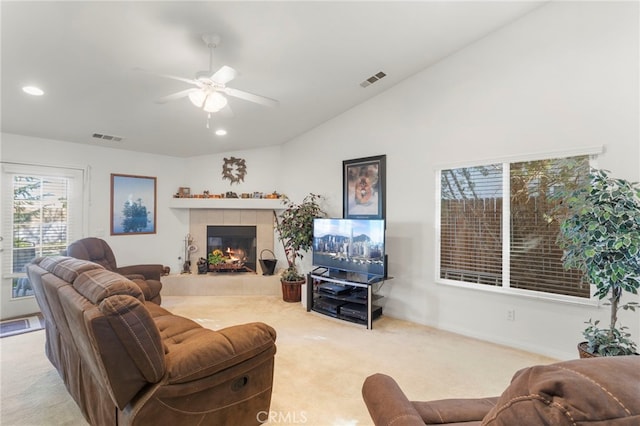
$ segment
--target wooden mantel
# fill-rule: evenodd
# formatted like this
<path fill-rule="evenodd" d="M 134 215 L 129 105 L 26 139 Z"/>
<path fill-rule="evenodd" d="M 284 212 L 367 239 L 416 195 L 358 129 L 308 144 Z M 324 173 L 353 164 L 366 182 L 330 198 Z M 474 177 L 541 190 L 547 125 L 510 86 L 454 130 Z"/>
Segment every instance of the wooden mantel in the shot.
<path fill-rule="evenodd" d="M 283 210 L 284 206 L 281 199 L 256 199 L 250 198 L 246 199 L 240 198 L 209 198 L 205 199 L 201 198 L 172 198 L 169 204 L 169 208 L 182 209 L 245 209 L 260 210 L 264 209 L 275 210 Z"/>

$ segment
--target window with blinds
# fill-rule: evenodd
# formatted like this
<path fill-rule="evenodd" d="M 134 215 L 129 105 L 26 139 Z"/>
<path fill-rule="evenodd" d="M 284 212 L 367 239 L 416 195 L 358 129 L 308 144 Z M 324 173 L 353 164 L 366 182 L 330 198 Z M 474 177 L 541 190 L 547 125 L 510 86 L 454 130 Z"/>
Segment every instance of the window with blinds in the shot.
<path fill-rule="evenodd" d="M 69 183 L 67 178 L 51 176 L 36 176 L 17 174 L 13 176 L 13 252 L 12 273 L 24 272 L 24 266 L 35 257 L 59 254 L 65 249 L 69 241 L 68 218 Z"/>
<path fill-rule="evenodd" d="M 445 280 L 586 298 L 590 297 L 589 284 L 582 282 L 582 273 L 574 270 L 565 270 L 562 264 L 562 251 L 556 243 L 559 227 L 559 201 L 553 195 L 564 189 L 572 189 L 589 175 L 589 156 L 585 155 L 558 159 L 505 163 L 440 170 L 440 212 L 439 278 Z"/>
<path fill-rule="evenodd" d="M 440 236 L 440 277 L 445 279 L 497 286 L 502 286 L 502 191 L 503 169 L 502 163 L 484 166 L 442 170 L 440 176 L 441 187 Z"/>
<path fill-rule="evenodd" d="M 2 264 L 3 280 L 12 280 L 13 298 L 32 295 L 25 271 L 25 267 L 34 257 L 59 255 L 70 242 L 81 237 L 83 218 L 83 170 L 6 163 L 2 163 L 2 216 L 11 220 L 3 220 L 2 235 L 11 237 L 11 244 L 5 244 L 10 250 L 5 249 L 2 254 Z"/>

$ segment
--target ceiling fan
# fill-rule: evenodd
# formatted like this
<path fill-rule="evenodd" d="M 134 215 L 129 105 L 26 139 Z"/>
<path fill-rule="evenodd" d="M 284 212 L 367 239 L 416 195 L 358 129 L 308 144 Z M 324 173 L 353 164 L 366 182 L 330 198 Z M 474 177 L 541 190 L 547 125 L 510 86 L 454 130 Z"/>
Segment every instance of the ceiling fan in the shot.
<path fill-rule="evenodd" d="M 186 97 L 196 106 L 209 113 L 220 112 L 225 115 L 232 115 L 228 102 L 227 96 L 233 97 L 271 107 L 276 107 L 280 103 L 276 100 L 230 87 L 226 85 L 240 74 L 234 69 L 225 65 L 213 73 L 213 50 L 220 44 L 221 38 L 218 34 L 204 34 L 202 39 L 210 50 L 209 70 L 198 72 L 195 79 L 186 78 L 163 74 L 153 73 L 160 76 L 192 84 L 196 87 L 183 90 L 158 99 L 155 103 L 162 103 Z"/>

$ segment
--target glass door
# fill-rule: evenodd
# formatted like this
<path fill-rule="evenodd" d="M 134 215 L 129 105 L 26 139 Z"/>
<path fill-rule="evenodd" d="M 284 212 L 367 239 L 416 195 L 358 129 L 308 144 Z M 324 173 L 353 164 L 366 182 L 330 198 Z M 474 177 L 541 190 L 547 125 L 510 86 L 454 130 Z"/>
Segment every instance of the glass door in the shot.
<path fill-rule="evenodd" d="M 5 319 L 31 314 L 39 311 L 25 268 L 35 257 L 59 255 L 71 241 L 80 237 L 83 213 L 82 200 L 83 170 L 78 170 L 3 163 L 0 184 L 2 188 L 2 208 L 0 212 L 2 231 L 0 238 L 0 270 L 2 274 L 0 299 L 0 318 Z"/>

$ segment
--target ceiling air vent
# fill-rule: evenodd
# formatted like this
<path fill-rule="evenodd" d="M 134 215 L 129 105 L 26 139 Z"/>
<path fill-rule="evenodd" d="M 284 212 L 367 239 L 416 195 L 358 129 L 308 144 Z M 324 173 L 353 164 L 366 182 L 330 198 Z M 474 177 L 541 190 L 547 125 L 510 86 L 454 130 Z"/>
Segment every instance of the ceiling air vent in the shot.
<path fill-rule="evenodd" d="M 104 134 L 95 133 L 91 136 L 94 138 L 111 141 L 119 142 L 123 140 L 123 137 L 116 136 Z"/>
<path fill-rule="evenodd" d="M 364 88 L 376 82 L 386 76 L 387 75 L 383 72 L 381 71 L 379 72 L 360 83 L 360 86 Z"/>

